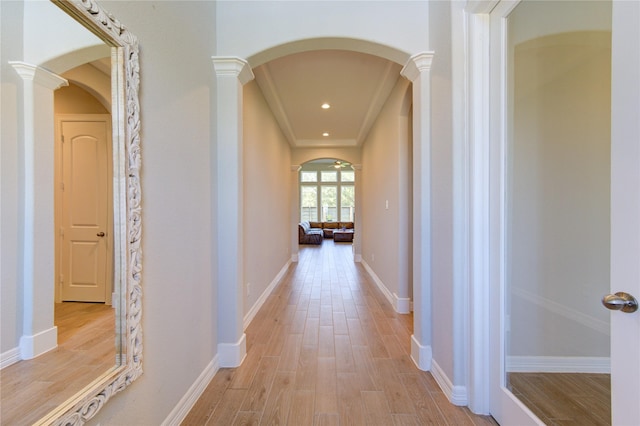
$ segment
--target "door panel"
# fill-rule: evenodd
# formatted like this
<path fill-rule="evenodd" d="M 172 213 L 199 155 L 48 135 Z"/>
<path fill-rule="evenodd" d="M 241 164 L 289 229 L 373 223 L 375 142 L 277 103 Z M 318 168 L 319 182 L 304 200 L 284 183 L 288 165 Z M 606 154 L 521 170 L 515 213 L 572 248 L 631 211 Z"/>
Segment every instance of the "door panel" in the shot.
<path fill-rule="evenodd" d="M 547 2 L 524 0 L 520 2 L 500 2 L 491 13 L 491 74 L 492 212 L 492 345 L 491 412 L 501 424 L 529 424 L 554 423 L 560 414 L 554 410 L 568 406 L 565 389 L 555 394 L 542 388 L 542 379 L 529 381 L 537 393 L 529 398 L 511 385 L 514 373 L 611 373 L 613 425 L 639 425 L 640 339 L 639 314 L 608 313 L 599 302 L 604 293 L 623 291 L 638 295 L 640 283 L 640 154 L 638 67 L 640 15 L 637 2 Z M 585 396 L 580 403 L 591 413 L 596 403 Z M 604 421 L 592 419 L 592 423 L 603 424 L 608 420 L 608 412 Z M 553 408 L 538 409 L 545 404 Z"/>
<path fill-rule="evenodd" d="M 612 162 L 611 221 L 611 293 L 623 291 L 640 298 L 640 82 L 640 1 L 614 1 L 612 17 L 613 24 L 612 37 L 612 143 L 611 158 Z M 615 311 L 611 313 L 612 403 L 612 425 L 640 425 L 640 339 L 640 312 L 630 314 Z"/>
<path fill-rule="evenodd" d="M 106 280 L 109 248 L 107 235 L 108 227 L 108 122 L 98 121 L 63 121 L 62 126 L 63 143 L 62 156 L 63 196 L 62 211 L 62 251 L 61 255 L 62 291 L 62 301 L 105 302 L 107 289 Z"/>

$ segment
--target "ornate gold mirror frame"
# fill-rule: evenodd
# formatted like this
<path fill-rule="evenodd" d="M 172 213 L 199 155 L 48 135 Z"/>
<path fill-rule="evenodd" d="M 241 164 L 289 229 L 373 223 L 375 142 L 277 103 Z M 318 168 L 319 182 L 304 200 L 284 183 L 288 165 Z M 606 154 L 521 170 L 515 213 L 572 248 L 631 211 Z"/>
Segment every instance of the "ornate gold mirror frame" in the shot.
<path fill-rule="evenodd" d="M 96 414 L 112 396 L 126 388 L 142 374 L 141 285 L 141 239 L 140 126 L 138 40 L 121 23 L 93 0 L 50 0 L 112 47 L 112 104 L 114 167 L 114 291 L 117 296 L 113 303 L 116 310 L 116 366 L 96 379 L 90 384 L 39 421 L 37 425 L 82 425 Z"/>

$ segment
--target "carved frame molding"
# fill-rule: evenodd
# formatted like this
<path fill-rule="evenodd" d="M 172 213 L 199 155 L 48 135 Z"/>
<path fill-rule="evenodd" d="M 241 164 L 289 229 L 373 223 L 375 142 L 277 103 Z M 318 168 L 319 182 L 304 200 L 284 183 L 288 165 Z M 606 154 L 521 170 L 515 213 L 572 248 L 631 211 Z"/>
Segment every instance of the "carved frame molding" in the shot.
<path fill-rule="evenodd" d="M 73 397 L 51 412 L 36 424 L 41 425 L 82 425 L 95 416 L 114 395 L 125 389 L 142 374 L 142 327 L 141 323 L 142 305 L 141 221 L 140 144 L 140 106 L 138 92 L 140 83 L 139 70 L 139 47 L 137 38 L 131 33 L 112 15 L 105 10 L 94 0 L 50 0 L 112 47 L 112 75 L 113 110 L 118 112 L 113 114 L 113 133 L 114 151 L 118 150 L 118 163 L 114 171 L 119 188 L 114 197 L 114 205 L 120 206 L 114 218 L 115 237 L 121 240 L 116 245 L 116 257 L 122 262 L 116 274 L 120 281 L 120 304 L 116 310 L 121 346 L 120 356 L 122 364 L 99 377 Z"/>

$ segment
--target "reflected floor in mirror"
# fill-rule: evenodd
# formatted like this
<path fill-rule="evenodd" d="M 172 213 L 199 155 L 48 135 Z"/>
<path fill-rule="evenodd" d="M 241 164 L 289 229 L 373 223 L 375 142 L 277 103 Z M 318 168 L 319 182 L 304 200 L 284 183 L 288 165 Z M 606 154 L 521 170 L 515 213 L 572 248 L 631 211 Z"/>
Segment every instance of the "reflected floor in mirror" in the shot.
<path fill-rule="evenodd" d="M 378 289 L 360 263 L 353 263 L 352 244 L 325 239 L 321 246 L 301 246 L 298 263 L 292 264 L 282 281 L 268 298 L 247 329 L 247 356 L 241 367 L 220 369 L 183 422 L 182 426 L 249 424 L 310 425 L 476 425 L 491 426 L 496 424 L 491 417 L 474 415 L 468 408 L 451 405 L 429 372 L 419 371 L 410 358 L 410 337 L 412 333 L 412 315 L 398 315 Z"/>
<path fill-rule="evenodd" d="M 513 393 L 547 425 L 611 425 L 610 393 L 610 374 L 576 373 L 510 373 L 509 378 Z"/>
<path fill-rule="evenodd" d="M 20 361 L 3 369 L 0 373 L 0 391 L 1 405 L 0 424 L 5 425 L 31 425 L 93 381 L 98 376 L 113 368 L 115 364 L 115 310 L 107 304 L 64 302 L 55 305 L 55 324 L 58 328 L 58 348 L 31 360 Z"/>

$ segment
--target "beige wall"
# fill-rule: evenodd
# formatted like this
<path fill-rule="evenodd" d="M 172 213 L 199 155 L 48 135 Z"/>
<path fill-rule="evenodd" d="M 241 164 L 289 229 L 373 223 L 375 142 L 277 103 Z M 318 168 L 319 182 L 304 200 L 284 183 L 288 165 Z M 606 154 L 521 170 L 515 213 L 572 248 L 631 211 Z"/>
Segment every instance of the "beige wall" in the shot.
<path fill-rule="evenodd" d="M 92 95 L 80 87 L 70 82 L 69 86 L 63 87 L 54 92 L 54 108 L 55 114 L 70 114 L 74 113 L 95 114 L 109 114 L 102 104 L 95 99 Z"/>
<path fill-rule="evenodd" d="M 245 315 L 290 259 L 290 235 L 298 229 L 290 230 L 291 194 L 291 152 L 289 144 L 282 133 L 255 80 L 244 85 L 243 130 L 244 234 L 244 277 Z"/>
<path fill-rule="evenodd" d="M 409 296 L 409 248 L 412 242 L 409 231 L 410 222 L 408 196 L 410 189 L 407 184 L 411 171 L 408 153 L 410 144 L 409 137 L 410 122 L 409 115 L 411 100 L 410 82 L 400 77 L 365 141 L 362 150 L 362 183 L 359 187 L 362 191 L 362 207 L 358 206 L 362 214 L 362 226 L 358 226 L 362 241 L 362 259 L 374 272 L 390 292 L 405 298 Z"/>

